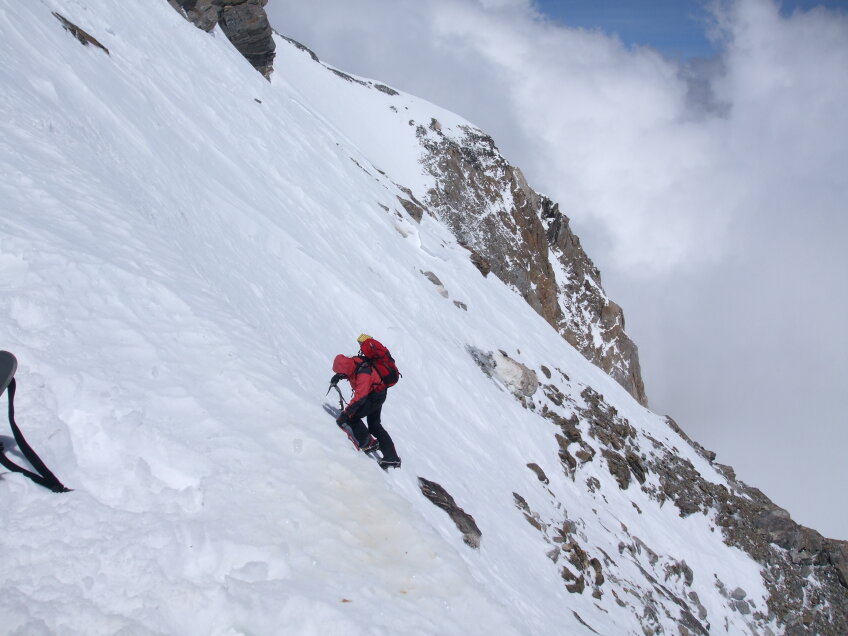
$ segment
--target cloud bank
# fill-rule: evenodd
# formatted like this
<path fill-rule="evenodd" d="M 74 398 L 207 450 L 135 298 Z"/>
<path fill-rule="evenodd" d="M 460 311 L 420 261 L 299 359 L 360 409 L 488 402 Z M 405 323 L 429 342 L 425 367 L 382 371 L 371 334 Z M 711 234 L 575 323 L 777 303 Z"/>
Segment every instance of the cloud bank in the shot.
<path fill-rule="evenodd" d="M 527 0 L 322 0 L 271 0 L 268 10 L 275 28 L 315 49 L 323 60 L 354 73 L 376 78 L 462 114 L 494 136 L 506 157 L 522 168 L 533 186 L 559 202 L 605 277 L 607 291 L 624 306 L 630 332 L 639 345 L 653 408 L 670 413 L 692 434 L 801 521 L 837 538 L 848 539 L 848 511 L 839 503 L 848 472 L 838 450 L 848 441 L 843 396 L 848 395 L 848 342 L 841 319 L 848 307 L 846 239 L 848 235 L 848 23 L 845 13 L 820 9 L 783 15 L 772 0 L 716 1 L 706 28 L 719 43 L 720 56 L 683 66 L 648 47 L 627 47 L 616 37 L 598 30 L 575 29 L 546 20 Z"/>

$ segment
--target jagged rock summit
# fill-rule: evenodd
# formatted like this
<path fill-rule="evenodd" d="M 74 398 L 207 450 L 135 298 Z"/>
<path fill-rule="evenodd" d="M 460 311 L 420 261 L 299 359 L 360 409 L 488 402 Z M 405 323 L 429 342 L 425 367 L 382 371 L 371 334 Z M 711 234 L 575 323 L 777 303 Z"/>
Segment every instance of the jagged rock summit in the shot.
<path fill-rule="evenodd" d="M 415 130 L 424 150 L 422 162 L 435 181 L 423 197 L 428 210 L 451 227 L 457 239 L 486 264 L 484 275 L 490 271 L 517 292 L 573 346 L 622 385 L 644 406 L 647 402 L 636 345 L 626 334 L 623 310 L 607 297 L 602 286 L 600 273 L 583 249 L 577 236 L 571 231 L 569 221 L 556 203 L 531 188 L 520 170 L 510 165 L 500 153 L 491 137 L 471 126 L 461 126 L 453 135 L 447 134 L 436 119 L 415 125 Z"/>

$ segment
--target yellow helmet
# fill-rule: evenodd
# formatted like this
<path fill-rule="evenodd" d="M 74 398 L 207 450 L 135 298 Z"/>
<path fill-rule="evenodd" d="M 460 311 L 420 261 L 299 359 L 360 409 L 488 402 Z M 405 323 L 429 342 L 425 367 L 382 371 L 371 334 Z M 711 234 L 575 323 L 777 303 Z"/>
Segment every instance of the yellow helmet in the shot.
<path fill-rule="evenodd" d="M 358 336 L 357 341 L 360 344 L 372 338 L 370 335 L 363 333 Z"/>

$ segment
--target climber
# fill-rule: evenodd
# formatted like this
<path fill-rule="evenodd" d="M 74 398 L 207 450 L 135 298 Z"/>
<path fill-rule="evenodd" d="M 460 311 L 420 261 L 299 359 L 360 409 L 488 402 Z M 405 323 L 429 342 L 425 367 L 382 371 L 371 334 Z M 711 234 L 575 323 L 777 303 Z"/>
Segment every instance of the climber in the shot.
<path fill-rule="evenodd" d="M 349 403 L 336 420 L 339 427 L 346 431 L 357 448 L 365 452 L 381 451 L 382 457 L 379 462 L 384 471 L 391 467 L 399 468 L 401 464 L 391 437 L 381 424 L 381 410 L 387 396 L 387 389 L 398 381 L 400 374 L 389 351 L 380 343 L 366 334 L 361 334 L 357 340 L 360 345 L 360 353 L 352 358 L 341 354 L 335 357 L 333 367 L 335 373 L 330 383 L 334 385 L 341 379 L 348 379 L 353 390 L 353 395 Z M 366 418 L 368 427 L 363 423 L 362 418 Z"/>

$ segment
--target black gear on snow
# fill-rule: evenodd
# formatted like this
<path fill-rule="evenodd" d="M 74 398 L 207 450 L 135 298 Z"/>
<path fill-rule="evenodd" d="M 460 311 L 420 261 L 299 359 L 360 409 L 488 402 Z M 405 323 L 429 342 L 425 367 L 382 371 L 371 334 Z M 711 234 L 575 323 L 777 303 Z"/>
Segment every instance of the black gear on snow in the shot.
<path fill-rule="evenodd" d="M 46 466 L 27 442 L 15 421 L 14 414 L 14 397 L 16 389 L 14 374 L 17 368 L 17 361 L 13 354 L 6 351 L 0 351 L 0 397 L 5 390 L 8 396 L 8 418 L 18 447 L 26 459 L 37 472 L 33 472 L 17 465 L 5 456 L 2 444 L 0 444 L 0 464 L 11 471 L 21 473 L 36 483 L 57 493 L 71 491 L 62 484 Z"/>

